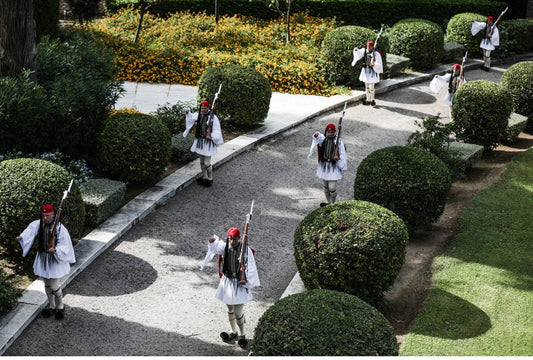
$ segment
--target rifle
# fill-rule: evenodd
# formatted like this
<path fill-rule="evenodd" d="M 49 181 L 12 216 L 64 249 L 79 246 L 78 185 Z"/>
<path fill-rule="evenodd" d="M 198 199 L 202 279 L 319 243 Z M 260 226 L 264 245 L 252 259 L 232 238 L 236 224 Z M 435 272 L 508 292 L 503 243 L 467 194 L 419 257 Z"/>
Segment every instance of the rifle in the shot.
<path fill-rule="evenodd" d="M 508 7 L 505 7 L 507 8 L 503 11 L 501 13 L 497 19 L 493 24 L 491 27 L 490 31 L 489 32 L 488 37 L 491 37 L 493 32 L 493 30 L 496 25 L 499 21 L 504 13 L 508 10 Z"/>
<path fill-rule="evenodd" d="M 216 102 L 219 96 L 221 90 L 222 84 L 220 84 L 219 88 L 215 95 L 211 109 L 209 117 L 207 123 L 206 138 L 211 138 L 212 119 L 213 119 Z"/>
<path fill-rule="evenodd" d="M 72 179 L 67 190 L 64 193 L 59 205 L 58 210 L 55 215 L 54 224 L 53 224 L 51 236 L 49 242 L 49 249 L 55 248 L 56 242 L 56 230 L 61 216 L 63 203 L 71 189 L 73 183 L 73 179 Z"/>
<path fill-rule="evenodd" d="M 374 43 L 372 57 L 372 64 L 375 60 L 375 55 L 374 55 L 376 50 L 378 41 L 383 31 L 383 27 L 382 25 Z"/>
<path fill-rule="evenodd" d="M 464 57 L 463 57 L 460 69 L 459 80 L 459 86 L 462 85 L 463 81 L 464 73 L 464 65 L 467 57 L 468 51 L 466 51 Z"/>
<path fill-rule="evenodd" d="M 345 102 L 343 111 L 342 112 L 339 121 L 337 137 L 335 147 L 335 157 L 337 161 L 339 158 L 339 143 L 341 134 L 342 126 L 342 121 L 345 114 L 345 111 L 347 106 L 347 102 Z"/>
<path fill-rule="evenodd" d="M 248 244 L 248 231 L 249 223 L 252 217 L 254 204 L 254 200 L 252 200 L 250 211 L 246 217 L 246 221 L 243 232 L 242 248 L 239 267 L 239 284 L 244 286 L 247 282 L 246 273 L 245 274 L 248 257 L 247 258 Z"/>

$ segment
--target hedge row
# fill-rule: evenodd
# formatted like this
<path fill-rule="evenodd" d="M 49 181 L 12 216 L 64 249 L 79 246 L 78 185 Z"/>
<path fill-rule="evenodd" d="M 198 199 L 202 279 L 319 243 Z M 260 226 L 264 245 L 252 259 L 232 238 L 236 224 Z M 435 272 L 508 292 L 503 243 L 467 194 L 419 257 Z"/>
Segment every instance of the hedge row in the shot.
<path fill-rule="evenodd" d="M 345 24 L 374 28 L 378 28 L 382 25 L 392 25 L 398 21 L 407 18 L 421 18 L 445 25 L 450 18 L 458 12 L 477 12 L 489 14 L 499 14 L 507 5 L 502 1 L 476 0 L 327 0 L 300 0 L 291 2 L 291 12 L 307 12 L 312 16 L 324 18 L 335 18 Z M 236 14 L 255 17 L 261 19 L 270 19 L 279 18 L 278 14 L 268 9 L 264 0 L 224 0 L 219 8 L 220 15 L 227 15 L 232 16 Z M 215 10 L 213 0 L 167 0 L 154 5 L 150 8 L 150 12 L 163 16 L 186 9 L 192 12 L 205 12 L 212 15 Z M 107 11 L 114 12 L 128 5 L 131 1 L 125 0 L 111 0 L 106 2 Z M 285 2 L 280 0 L 280 7 L 284 10 Z"/>

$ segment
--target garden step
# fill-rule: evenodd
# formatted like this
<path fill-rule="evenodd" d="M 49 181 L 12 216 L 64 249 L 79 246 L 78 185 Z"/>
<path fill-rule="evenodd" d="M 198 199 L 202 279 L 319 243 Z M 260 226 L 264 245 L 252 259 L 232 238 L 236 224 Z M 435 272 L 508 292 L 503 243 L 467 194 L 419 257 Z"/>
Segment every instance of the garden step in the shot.
<path fill-rule="evenodd" d="M 449 142 L 448 150 L 456 153 L 461 163 L 458 166 L 459 170 L 464 171 L 469 168 L 472 167 L 475 162 L 480 159 L 483 153 L 484 147 L 481 145 L 459 142 Z"/>
<path fill-rule="evenodd" d="M 393 77 L 403 73 L 407 68 L 411 61 L 409 58 L 402 56 L 388 53 L 386 56 L 386 68 L 385 73 L 386 71 L 387 78 Z"/>
<path fill-rule="evenodd" d="M 504 136 L 505 141 L 510 142 L 515 142 L 517 139 L 519 134 L 525 130 L 528 121 L 528 117 L 514 112 L 512 112 L 508 120 L 508 125 L 506 129 L 505 138 Z"/>

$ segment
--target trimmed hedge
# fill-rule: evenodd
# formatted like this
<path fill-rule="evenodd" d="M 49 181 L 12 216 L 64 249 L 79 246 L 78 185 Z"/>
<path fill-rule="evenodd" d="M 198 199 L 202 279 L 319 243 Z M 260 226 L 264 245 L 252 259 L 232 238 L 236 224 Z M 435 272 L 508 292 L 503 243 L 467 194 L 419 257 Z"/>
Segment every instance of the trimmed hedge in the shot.
<path fill-rule="evenodd" d="M 254 356 L 398 356 L 398 345 L 393 328 L 384 316 L 374 308 L 356 297 L 348 294 L 329 290 L 320 289 L 307 291 L 283 298 L 267 309 L 260 319 L 255 329 L 251 350 Z"/>
<path fill-rule="evenodd" d="M 451 42 L 455 42 L 463 45 L 469 53 L 469 58 L 481 54 L 481 50 L 479 46 L 482 38 L 482 31 L 475 35 L 477 36 L 472 36 L 471 31 L 472 24 L 471 20 L 479 21 L 482 22 L 486 20 L 486 16 L 475 13 L 460 13 L 453 16 L 448 23 L 446 30 L 446 41 Z"/>
<path fill-rule="evenodd" d="M 17 288 L 17 284 L 13 277 L 9 275 L 0 267 L 0 316 L 4 315 L 16 305 L 18 297 L 22 295 L 22 289 Z"/>
<path fill-rule="evenodd" d="M 226 120 L 230 123 L 236 125 L 253 126 L 262 123 L 267 116 L 272 93 L 269 82 L 261 73 L 254 68 L 235 64 L 211 67 L 206 70 L 198 82 L 198 92 L 197 97 L 198 103 L 204 100 L 208 100 L 212 105 L 215 93 L 218 91 L 220 85 L 222 85 L 221 91 L 216 104 L 215 112 L 218 118 L 222 121 Z"/>
<path fill-rule="evenodd" d="M 296 228 L 294 235 L 294 254 L 300 276 L 307 289 L 322 288 L 340 291 L 354 295 L 371 304 L 380 303 L 384 292 L 392 286 L 403 264 L 408 236 L 407 228 L 401 219 L 391 211 L 379 205 L 363 201 L 352 200 L 335 203 L 316 210 L 305 217 Z"/>
<path fill-rule="evenodd" d="M 101 223 L 110 217 L 122 204 L 126 190 L 126 183 L 103 178 L 98 179 L 91 179 L 84 183 L 80 184 L 80 190 L 86 211 L 85 224 L 91 226 L 95 226 Z"/>
<path fill-rule="evenodd" d="M 198 158 L 198 154 L 190 150 L 195 139 L 195 134 L 190 133 L 185 137 L 183 137 L 182 134 L 178 134 L 172 137 L 171 142 L 171 146 L 172 148 L 171 153 L 171 157 L 172 161 L 182 163 L 189 162 L 194 160 Z"/>
<path fill-rule="evenodd" d="M 117 112 L 111 115 L 109 120 L 105 124 L 99 140 L 98 153 L 98 158 L 100 165 L 100 170 L 109 178 L 129 183 L 151 183 L 160 179 L 170 159 L 170 134 L 166 126 L 153 116 L 145 114 Z"/>
<path fill-rule="evenodd" d="M 512 100 L 512 107 L 514 112 L 528 117 L 528 123 L 526 128 L 529 131 L 533 130 L 533 61 L 525 61 L 514 64 L 507 69 L 502 76 L 501 81 L 501 85 L 507 89 L 511 96 Z"/>
<path fill-rule="evenodd" d="M 504 139 L 509 117 L 512 111 L 512 100 L 510 92 L 505 87 L 500 84 L 485 80 L 475 80 L 463 84 L 455 93 L 452 108 L 454 131 L 458 140 L 481 145 L 487 150 L 495 148 Z"/>
<path fill-rule="evenodd" d="M 15 256 L 21 247 L 15 239 L 27 226 L 30 222 L 39 219 L 41 206 L 48 203 L 53 205 L 56 211 L 64 192 L 68 187 L 71 179 L 67 171 L 58 165 L 45 160 L 21 158 L 23 159 L 4 160 L 0 164 L 0 214 L 0 245 L 7 251 L 10 256 Z M 67 228 L 74 243 L 82 236 L 85 214 L 85 209 L 77 183 L 73 184 L 70 192 L 63 205 L 61 220 Z M 35 255 L 35 249 L 30 253 Z M 33 262 L 33 256 L 28 256 Z"/>
<path fill-rule="evenodd" d="M 425 150 L 407 146 L 392 146 L 375 151 L 366 157 L 359 165 L 354 183 L 354 198 L 373 202 L 394 211 L 405 223 L 411 233 L 416 229 L 428 227 L 439 218 L 443 211 L 452 182 L 450 172 L 446 165 L 435 155 Z"/>
<path fill-rule="evenodd" d="M 433 68 L 440 62 L 443 57 L 444 51 L 444 35 L 439 25 L 428 20 L 411 18 L 403 20 L 397 23 L 391 28 L 389 36 L 390 48 L 391 53 L 407 57 L 411 60 L 410 64 L 413 69 L 424 70 Z"/>
<path fill-rule="evenodd" d="M 324 60 L 324 68 L 326 75 L 326 79 L 330 85 L 345 85 L 351 87 L 363 84 L 358 79 L 364 62 L 359 60 L 353 68 L 351 65 L 353 58 L 353 47 L 364 48 L 367 41 L 376 39 L 377 33 L 370 29 L 359 26 L 342 26 L 326 34 L 322 43 L 321 50 Z M 388 40 L 386 36 L 382 35 L 378 42 L 376 50 L 380 51 L 382 55 L 384 70 L 386 66 L 386 53 L 388 50 Z"/>

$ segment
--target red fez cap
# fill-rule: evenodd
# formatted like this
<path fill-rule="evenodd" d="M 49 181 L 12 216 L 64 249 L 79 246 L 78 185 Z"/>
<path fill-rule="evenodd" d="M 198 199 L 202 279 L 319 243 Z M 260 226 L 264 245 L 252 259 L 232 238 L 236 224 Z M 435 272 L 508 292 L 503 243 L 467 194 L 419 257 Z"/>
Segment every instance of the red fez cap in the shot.
<path fill-rule="evenodd" d="M 240 232 L 238 228 L 234 227 L 233 227 L 229 229 L 227 233 L 228 235 L 228 237 L 235 236 L 240 236 Z"/>
<path fill-rule="evenodd" d="M 460 68 L 460 65 L 457 63 L 453 65 L 453 68 Z"/>
<path fill-rule="evenodd" d="M 201 106 L 205 106 L 209 107 L 210 105 L 208 101 L 205 100 L 200 103 Z"/>
<path fill-rule="evenodd" d="M 488 15 L 487 20 L 492 21 L 493 21 L 493 16 L 489 16 Z"/>
<path fill-rule="evenodd" d="M 326 131 L 330 129 L 334 130 L 335 132 L 335 125 L 331 123 L 326 126 Z"/>
<path fill-rule="evenodd" d="M 374 45 L 373 41 L 368 41 L 366 44 L 367 48 L 370 44 L 371 45 L 373 46 Z"/>
<path fill-rule="evenodd" d="M 54 212 L 54 209 L 52 205 L 48 204 L 41 206 L 41 211 L 44 215 L 45 214 L 49 213 Z"/>

